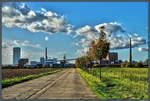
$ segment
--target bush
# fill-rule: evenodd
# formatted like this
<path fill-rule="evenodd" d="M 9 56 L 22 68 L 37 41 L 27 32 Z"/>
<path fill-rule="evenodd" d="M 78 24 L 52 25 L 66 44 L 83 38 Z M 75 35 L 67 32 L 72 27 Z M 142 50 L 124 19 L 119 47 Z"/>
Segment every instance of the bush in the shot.
<path fill-rule="evenodd" d="M 129 67 L 133 67 L 132 66 L 131 62 L 127 62 L 126 65 L 127 69 Z"/>
<path fill-rule="evenodd" d="M 139 62 L 135 64 L 135 67 L 144 67 L 144 65 L 140 62 Z"/>
<path fill-rule="evenodd" d="M 125 62 L 121 63 L 121 68 L 127 68 L 132 67 L 134 66 L 130 63 L 132 62 Z"/>
<path fill-rule="evenodd" d="M 126 62 L 122 62 L 124 63 L 121 63 L 121 68 L 125 68 L 126 66 Z"/>

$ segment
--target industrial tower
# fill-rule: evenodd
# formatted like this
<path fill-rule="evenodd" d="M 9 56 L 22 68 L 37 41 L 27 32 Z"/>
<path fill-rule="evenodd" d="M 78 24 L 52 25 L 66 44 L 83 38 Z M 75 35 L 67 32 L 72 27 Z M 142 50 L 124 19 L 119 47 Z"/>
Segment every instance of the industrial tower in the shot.
<path fill-rule="evenodd" d="M 130 45 L 129 52 L 130 50 L 129 55 L 129 61 L 131 64 L 132 66 L 132 46 L 131 37 L 130 39 Z"/>

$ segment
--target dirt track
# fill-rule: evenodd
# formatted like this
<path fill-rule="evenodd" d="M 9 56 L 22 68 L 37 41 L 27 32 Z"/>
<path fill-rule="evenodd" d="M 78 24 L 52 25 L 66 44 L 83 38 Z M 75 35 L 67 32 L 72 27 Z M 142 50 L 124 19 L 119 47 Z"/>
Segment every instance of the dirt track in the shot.
<path fill-rule="evenodd" d="M 54 74 L 42 77 L 32 80 L 22 83 L 6 88 L 2 89 L 2 97 L 5 99 L 96 99 L 96 95 L 91 91 L 91 89 L 85 82 L 81 77 L 78 72 L 74 69 L 68 69 Z"/>

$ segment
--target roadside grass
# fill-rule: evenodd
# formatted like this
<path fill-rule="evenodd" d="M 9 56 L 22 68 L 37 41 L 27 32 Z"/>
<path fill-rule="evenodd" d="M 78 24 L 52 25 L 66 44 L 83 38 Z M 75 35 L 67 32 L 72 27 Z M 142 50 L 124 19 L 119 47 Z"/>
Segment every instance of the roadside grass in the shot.
<path fill-rule="evenodd" d="M 59 69 L 57 70 L 56 70 L 44 73 L 36 74 L 23 77 L 18 77 L 10 79 L 2 80 L 2 88 L 5 88 L 16 84 L 24 82 L 30 80 L 40 77 L 52 74 L 58 72 L 62 71 L 63 70 L 65 69 Z"/>
<path fill-rule="evenodd" d="M 112 77 L 108 77 L 107 75 L 104 76 L 103 74 L 103 79 L 101 80 L 99 80 L 99 77 L 94 76 L 86 72 L 79 68 L 77 68 L 77 70 L 80 74 L 81 76 L 87 83 L 92 89 L 95 94 L 96 94 L 98 99 L 120 99 L 118 100 L 123 99 L 121 100 L 128 99 L 148 99 L 148 88 L 147 86 L 147 91 L 144 90 L 146 89 L 139 89 L 138 86 L 141 87 L 145 86 L 143 85 L 141 86 L 142 82 L 140 85 L 140 83 L 132 82 L 132 83 L 134 87 L 131 89 L 129 84 L 130 80 L 126 79 L 122 80 L 123 79 L 116 79 Z"/>

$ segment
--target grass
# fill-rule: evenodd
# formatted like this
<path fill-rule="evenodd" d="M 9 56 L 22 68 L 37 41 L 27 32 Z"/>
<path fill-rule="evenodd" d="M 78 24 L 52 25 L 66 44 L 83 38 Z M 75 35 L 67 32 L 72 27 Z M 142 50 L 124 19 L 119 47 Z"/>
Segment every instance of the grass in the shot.
<path fill-rule="evenodd" d="M 16 84 L 30 80 L 43 76 L 49 75 L 54 73 L 62 71 L 64 69 L 59 69 L 57 70 L 56 70 L 44 73 L 36 74 L 23 77 L 17 77 L 10 79 L 2 80 L 2 88 L 5 88 Z"/>
<path fill-rule="evenodd" d="M 102 69 L 102 78 L 100 81 L 98 76 L 94 76 L 86 72 L 79 68 L 77 68 L 77 69 L 84 80 L 85 80 L 95 93 L 97 95 L 98 99 L 148 99 L 148 69 L 146 70 L 138 68 L 134 69 L 135 68 L 131 68 L 121 69 L 122 68 L 116 69 L 118 68 L 106 68 Z M 99 75 L 98 69 L 93 69 L 95 70 L 97 75 Z M 133 78 L 134 76 L 134 80 Z"/>

